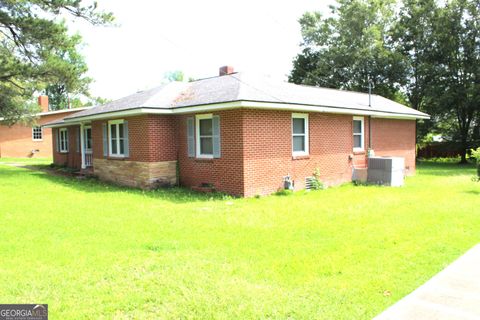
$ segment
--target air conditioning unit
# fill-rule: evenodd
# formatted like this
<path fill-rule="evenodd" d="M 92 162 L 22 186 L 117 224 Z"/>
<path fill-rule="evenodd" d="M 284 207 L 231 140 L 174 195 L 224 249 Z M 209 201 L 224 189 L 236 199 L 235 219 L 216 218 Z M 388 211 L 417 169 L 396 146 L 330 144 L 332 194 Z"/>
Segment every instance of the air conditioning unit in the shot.
<path fill-rule="evenodd" d="M 370 183 L 383 185 L 390 186 L 403 186 L 404 182 L 404 174 L 405 162 L 404 158 L 400 157 L 368 157 L 368 174 L 367 181 Z"/>

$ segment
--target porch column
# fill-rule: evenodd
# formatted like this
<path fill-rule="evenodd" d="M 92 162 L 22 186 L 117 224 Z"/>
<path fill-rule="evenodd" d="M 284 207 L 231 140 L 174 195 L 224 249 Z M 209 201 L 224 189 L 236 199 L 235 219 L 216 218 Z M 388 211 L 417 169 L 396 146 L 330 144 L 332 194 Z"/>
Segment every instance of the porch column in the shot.
<path fill-rule="evenodd" d="M 85 142 L 84 131 L 84 124 L 83 121 L 80 125 L 80 140 L 81 162 L 81 167 L 82 169 L 86 169 L 85 150 L 85 145 L 84 140 Z"/>

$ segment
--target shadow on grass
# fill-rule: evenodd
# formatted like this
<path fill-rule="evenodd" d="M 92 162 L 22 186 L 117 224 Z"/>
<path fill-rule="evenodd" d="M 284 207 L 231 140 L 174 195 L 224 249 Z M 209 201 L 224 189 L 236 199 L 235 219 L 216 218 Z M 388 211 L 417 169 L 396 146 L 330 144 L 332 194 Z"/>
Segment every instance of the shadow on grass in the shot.
<path fill-rule="evenodd" d="M 465 193 L 475 195 L 480 195 L 480 191 L 478 190 L 467 190 L 469 191 L 465 191 Z"/>
<path fill-rule="evenodd" d="M 94 178 L 81 178 L 63 173 L 56 172 L 51 169 L 49 165 L 37 165 L 25 167 L 20 170 L 0 170 L 0 178 L 3 173 L 10 177 L 20 174 L 32 176 L 52 182 L 81 192 L 101 194 L 110 193 L 126 193 L 134 195 L 148 196 L 155 199 L 167 201 L 180 204 L 185 203 L 210 201 L 213 200 L 223 200 L 231 197 L 221 193 L 200 193 L 185 188 L 179 187 L 166 188 L 154 190 L 143 190 L 131 187 L 119 186 L 111 183 L 100 181 Z"/>
<path fill-rule="evenodd" d="M 4 179 L 9 178 L 14 176 L 18 176 L 18 172 L 17 170 L 13 170 L 14 167 L 10 167 L 12 168 L 12 170 L 7 170 L 9 169 L 4 170 L 5 167 L 4 167 L 0 167 L 0 180 L 1 182 L 3 178 Z M 8 167 L 6 167 L 6 168 L 10 168 Z"/>
<path fill-rule="evenodd" d="M 421 175 L 444 176 L 458 176 L 462 175 L 475 174 L 475 164 L 461 164 L 449 162 L 422 161 L 417 161 L 417 169 Z"/>
<path fill-rule="evenodd" d="M 28 167 L 20 170 L 0 170 L 0 177 L 8 178 L 18 174 L 34 176 L 79 191 L 87 193 L 126 193 L 135 195 L 147 196 L 155 199 L 167 201 L 180 204 L 195 202 L 202 202 L 214 200 L 220 200 L 232 198 L 224 194 L 218 193 L 204 194 L 180 187 L 152 190 L 142 190 L 134 188 L 114 185 L 91 178 L 80 179 L 74 176 L 56 172 L 47 165 L 29 165 Z M 426 161 L 422 161 L 418 163 L 419 173 L 424 176 L 456 176 L 469 174 L 474 175 L 475 169 L 473 164 L 467 165 L 460 165 L 453 163 L 442 163 Z M 472 190 L 470 193 L 479 194 L 479 191 Z"/>

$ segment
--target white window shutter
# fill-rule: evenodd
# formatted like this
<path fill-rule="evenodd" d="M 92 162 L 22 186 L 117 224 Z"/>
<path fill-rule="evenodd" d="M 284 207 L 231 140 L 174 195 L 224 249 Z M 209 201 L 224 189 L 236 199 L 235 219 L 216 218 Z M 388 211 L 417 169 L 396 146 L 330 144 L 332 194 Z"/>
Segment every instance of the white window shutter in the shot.
<path fill-rule="evenodd" d="M 124 155 L 125 157 L 129 157 L 129 136 L 128 121 L 124 121 L 123 125 L 124 141 Z"/>
<path fill-rule="evenodd" d="M 195 157 L 195 146 L 194 127 L 194 119 L 193 117 L 189 117 L 188 119 L 187 117 L 187 141 L 188 157 Z"/>
<path fill-rule="evenodd" d="M 219 116 L 213 116 L 212 118 L 213 144 L 213 157 L 216 158 L 220 158 L 221 153 L 220 132 L 220 121 Z"/>
<path fill-rule="evenodd" d="M 103 148 L 103 156 L 106 157 L 108 156 L 108 136 L 107 125 L 108 124 L 104 123 L 102 125 L 102 130 Z"/>

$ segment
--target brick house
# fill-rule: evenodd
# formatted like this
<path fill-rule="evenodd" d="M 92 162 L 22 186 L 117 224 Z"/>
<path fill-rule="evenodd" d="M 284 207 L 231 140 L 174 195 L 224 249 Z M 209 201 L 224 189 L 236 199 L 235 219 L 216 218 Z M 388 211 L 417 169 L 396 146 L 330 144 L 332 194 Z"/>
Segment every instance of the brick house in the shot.
<path fill-rule="evenodd" d="M 31 125 L 17 123 L 16 125 L 9 126 L 0 120 L 0 157 L 14 157 L 18 158 L 27 157 L 51 157 L 53 152 L 52 145 L 52 129 L 43 127 L 44 124 L 61 119 L 74 113 L 88 108 L 65 109 L 66 110 L 49 111 L 48 96 L 39 96 L 38 101 L 40 112 L 34 115 L 35 119 L 35 123 Z"/>
<path fill-rule="evenodd" d="M 405 158 L 405 169 L 407 174 L 415 173 L 415 147 L 416 119 L 430 117 L 425 114 L 377 95 L 297 85 L 283 82 L 276 82 L 266 77 L 253 77 L 240 73 L 234 73 L 232 67 L 222 67 L 219 76 L 186 83 L 174 82 L 129 96 L 67 117 L 61 121 L 48 124 L 54 131 L 54 163 L 84 169 L 90 167 L 99 178 L 125 185 L 146 188 L 158 185 L 178 184 L 197 189 L 211 188 L 238 196 L 249 196 L 268 194 L 282 188 L 286 175 L 293 179 L 295 189 L 304 189 L 307 178 L 318 168 L 323 182 L 330 185 L 351 181 L 353 168 L 365 168 L 368 149 L 374 150 L 376 155 L 400 156 Z"/>

